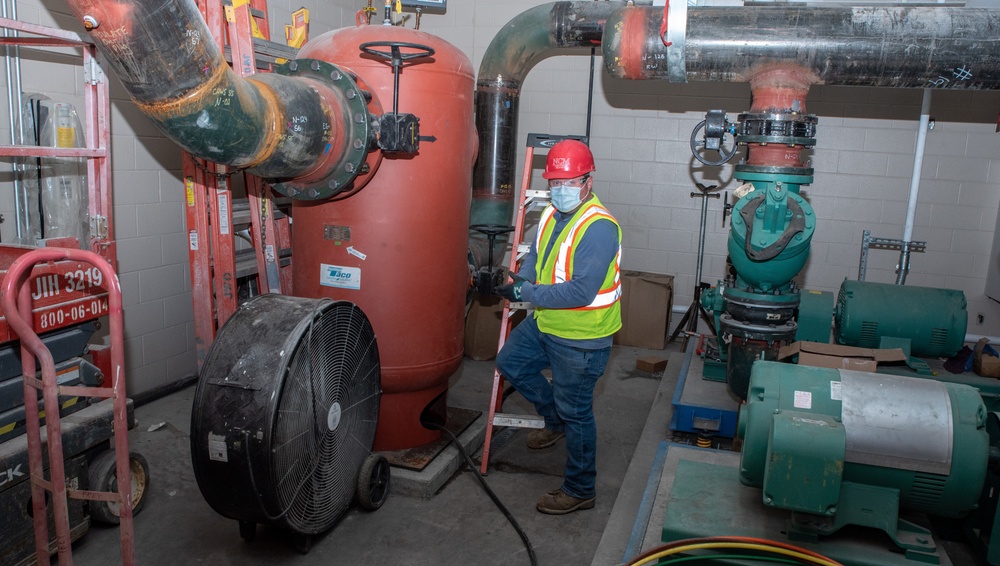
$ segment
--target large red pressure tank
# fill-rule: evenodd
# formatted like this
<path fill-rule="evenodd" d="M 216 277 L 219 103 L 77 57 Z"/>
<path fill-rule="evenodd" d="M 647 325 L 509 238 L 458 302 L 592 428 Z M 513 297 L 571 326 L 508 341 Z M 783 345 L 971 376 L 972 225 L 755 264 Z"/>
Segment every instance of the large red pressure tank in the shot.
<path fill-rule="evenodd" d="M 377 336 L 380 352 L 383 392 L 374 450 L 395 450 L 435 441 L 441 433 L 421 427 L 420 415 L 426 408 L 444 418 L 448 379 L 459 367 L 463 352 L 464 308 L 469 281 L 467 251 L 472 166 L 478 149 L 473 112 L 474 74 L 470 60 L 454 46 L 427 33 L 399 27 L 374 25 L 339 29 L 312 40 L 299 53 L 299 58 L 324 60 L 357 75 L 388 112 L 393 106 L 393 71 L 388 60 L 364 53 L 358 47 L 366 42 L 402 42 L 433 48 L 434 56 L 406 61 L 399 76 L 398 112 L 415 114 L 419 119 L 420 146 L 417 155 L 385 155 L 367 184 L 330 201 L 294 201 L 293 284 L 294 295 L 348 300 L 359 305 L 369 317 Z M 375 48 L 389 53 L 390 47 Z"/>

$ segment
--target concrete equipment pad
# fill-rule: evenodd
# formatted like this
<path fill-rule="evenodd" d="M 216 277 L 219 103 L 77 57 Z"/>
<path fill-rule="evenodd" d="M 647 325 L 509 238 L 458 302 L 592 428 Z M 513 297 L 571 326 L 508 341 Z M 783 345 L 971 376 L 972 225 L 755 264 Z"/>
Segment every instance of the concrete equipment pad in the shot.
<path fill-rule="evenodd" d="M 649 517 L 637 516 L 637 524 L 646 524 L 641 536 L 630 545 L 637 554 L 659 546 L 665 533 L 670 540 L 715 536 L 745 536 L 785 542 L 816 552 L 849 566 L 914 566 L 921 563 L 906 558 L 884 532 L 874 529 L 850 526 L 816 543 L 787 540 L 786 526 L 791 514 L 787 511 L 765 507 L 761 501 L 761 490 L 741 485 L 738 476 L 740 455 L 734 452 L 705 449 L 665 442 L 661 445 L 662 467 L 657 476 L 651 476 L 650 483 L 658 483 L 653 499 L 645 508 L 649 510 Z M 941 566 L 951 566 L 952 562 L 938 544 Z M 654 465 L 653 474 L 658 472 Z"/>

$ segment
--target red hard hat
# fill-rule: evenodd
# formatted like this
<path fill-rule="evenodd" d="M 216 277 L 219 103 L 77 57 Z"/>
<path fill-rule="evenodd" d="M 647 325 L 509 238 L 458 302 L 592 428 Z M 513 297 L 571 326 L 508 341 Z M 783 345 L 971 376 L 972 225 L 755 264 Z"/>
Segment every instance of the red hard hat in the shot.
<path fill-rule="evenodd" d="M 547 155 L 545 171 L 542 176 L 545 179 L 569 179 L 582 176 L 595 170 L 594 158 L 588 146 L 578 140 L 568 139 L 554 144 Z"/>

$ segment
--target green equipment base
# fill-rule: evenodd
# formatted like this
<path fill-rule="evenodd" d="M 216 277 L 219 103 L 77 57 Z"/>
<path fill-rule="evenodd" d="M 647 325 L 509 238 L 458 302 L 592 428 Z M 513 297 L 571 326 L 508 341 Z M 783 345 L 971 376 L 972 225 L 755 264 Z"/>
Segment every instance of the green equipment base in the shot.
<path fill-rule="evenodd" d="M 725 383 L 727 382 L 726 373 L 726 363 L 721 361 L 704 358 L 703 371 L 702 379 L 710 381 Z"/>
<path fill-rule="evenodd" d="M 937 543 L 937 552 L 906 556 L 883 531 L 875 529 L 849 526 L 814 543 L 789 540 L 786 533 L 791 512 L 765 507 L 761 501 L 761 489 L 741 485 L 738 476 L 740 457 L 739 453 L 702 449 L 685 445 L 666 443 L 667 448 L 658 489 L 652 507 L 649 523 L 642 545 L 643 552 L 658 545 L 654 537 L 666 542 L 710 536 L 747 536 L 789 543 L 821 554 L 848 566 L 917 566 L 921 564 L 937 564 L 951 566 L 952 562 Z M 747 564 L 743 561 L 716 560 L 716 564 Z M 658 516 L 663 518 L 662 529 L 655 533 Z"/>

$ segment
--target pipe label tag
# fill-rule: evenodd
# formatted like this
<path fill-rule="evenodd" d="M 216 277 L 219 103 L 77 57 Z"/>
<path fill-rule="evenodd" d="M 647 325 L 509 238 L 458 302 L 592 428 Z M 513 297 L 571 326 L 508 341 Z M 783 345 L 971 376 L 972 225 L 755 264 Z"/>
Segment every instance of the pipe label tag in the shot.
<path fill-rule="evenodd" d="M 320 284 L 324 286 L 360 290 L 361 286 L 361 270 L 359 268 L 322 264 L 320 266 Z"/>
<path fill-rule="evenodd" d="M 349 246 L 346 251 L 351 255 L 355 256 L 362 260 L 366 259 L 367 255 L 360 251 L 356 250 L 353 246 Z"/>

